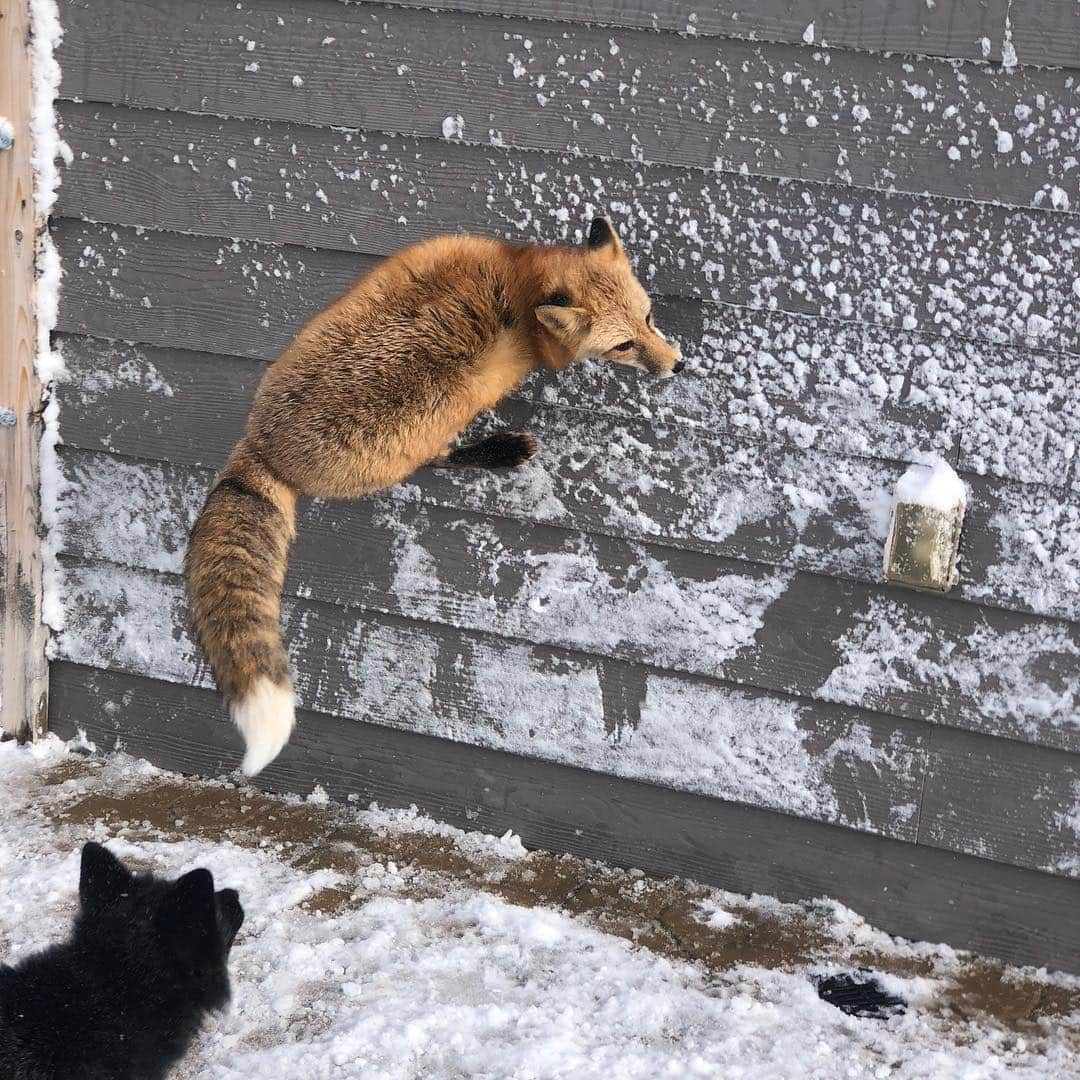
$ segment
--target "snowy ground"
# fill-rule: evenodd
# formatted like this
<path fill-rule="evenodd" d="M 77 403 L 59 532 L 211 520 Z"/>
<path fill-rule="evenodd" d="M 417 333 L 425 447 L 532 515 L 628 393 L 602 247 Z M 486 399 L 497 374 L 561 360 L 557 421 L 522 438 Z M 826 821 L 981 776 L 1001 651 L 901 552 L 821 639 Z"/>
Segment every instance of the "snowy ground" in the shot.
<path fill-rule="evenodd" d="M 834 904 L 786 905 L 525 851 L 516 839 L 464 834 L 413 814 L 332 807 L 317 793 L 305 801 L 270 798 L 250 788 L 186 780 L 124 757 L 86 757 L 52 740 L 32 749 L 0 743 L 0 957 L 10 961 L 64 935 L 75 905 L 80 844 L 89 837 L 105 841 L 123 859 L 172 875 L 201 864 L 240 893 L 247 917 L 232 955 L 233 1005 L 210 1024 L 178 1074 L 186 1078 L 419 1078 L 902 1077 L 1080 1076 L 1080 980 L 1006 968 L 940 948 L 896 942 Z M 807 975 L 861 965 L 880 971 L 886 985 L 913 1003 L 906 1015 L 883 1020 L 849 1018 L 817 997 Z"/>

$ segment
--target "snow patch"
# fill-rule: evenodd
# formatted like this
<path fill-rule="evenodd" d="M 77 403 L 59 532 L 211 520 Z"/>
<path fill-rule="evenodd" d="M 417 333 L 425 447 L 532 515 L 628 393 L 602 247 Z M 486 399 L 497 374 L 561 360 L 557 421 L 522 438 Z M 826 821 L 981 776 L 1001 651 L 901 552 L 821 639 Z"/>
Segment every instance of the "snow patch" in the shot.
<path fill-rule="evenodd" d="M 839 642 L 840 662 L 817 691 L 828 700 L 874 708 L 888 706 L 899 694 L 921 698 L 920 712 L 924 719 L 950 722 L 1000 735 L 1011 730 L 1027 737 L 1037 736 L 1045 725 L 1069 729 L 1080 728 L 1080 648 L 1066 622 L 1031 622 L 1015 627 L 992 624 L 985 612 L 965 641 L 952 641 L 932 617 L 884 596 L 874 596 Z M 975 706 L 961 704 L 962 699 L 981 686 L 981 692 Z M 993 681 L 983 677 L 993 671 Z"/>
<path fill-rule="evenodd" d="M 944 512 L 949 512 L 966 504 L 966 487 L 952 468 L 944 459 L 938 459 L 931 465 L 913 465 L 906 471 L 897 484 L 895 495 L 896 502 L 914 504 Z"/>
<path fill-rule="evenodd" d="M 64 625 L 63 595 L 58 579 L 57 505 L 64 485 L 55 451 L 61 440 L 59 429 L 59 407 L 54 383 L 65 375 L 64 359 L 52 346 L 51 336 L 57 321 L 62 271 L 60 257 L 46 228 L 37 241 L 35 265 L 36 276 L 34 296 L 36 331 L 34 364 L 38 378 L 43 385 L 43 426 L 39 451 L 41 516 L 46 533 L 42 543 L 42 620 L 55 630 Z M 55 102 L 62 74 L 54 55 L 63 35 L 55 0 L 31 0 L 30 11 L 32 75 L 33 79 L 30 130 L 33 145 L 34 193 L 35 212 L 44 219 L 51 213 L 61 180 L 57 160 L 71 164 L 72 151 L 58 135 Z"/>
<path fill-rule="evenodd" d="M 933 997 L 964 960 L 948 947 L 897 941 L 834 901 L 798 906 L 715 890 L 700 890 L 699 930 L 739 933 L 739 923 L 754 920 L 754 934 L 768 935 L 768 921 L 812 917 L 832 952 L 861 950 L 926 966 L 935 979 L 882 978 L 912 1004 L 906 1015 L 881 1023 L 849 1018 L 818 998 L 804 968 L 769 970 L 751 963 L 710 970 L 649 951 L 554 909 L 513 905 L 466 882 L 448 881 L 417 899 L 405 888 L 415 870 L 379 857 L 356 876 L 289 864 L 296 847 L 268 842 L 262 847 L 185 837 L 182 826 L 164 831 L 92 821 L 75 829 L 59 824 L 70 800 L 165 781 L 197 784 L 120 756 L 111 756 L 97 776 L 44 785 L 42 771 L 64 761 L 68 750 L 53 736 L 32 748 L 0 743 L 0 938 L 10 944 L 6 959 L 17 960 L 65 935 L 76 907 L 80 842 L 89 837 L 106 843 L 115 854 L 171 876 L 205 865 L 219 886 L 237 888 L 247 917 L 229 960 L 234 993 L 229 1009 L 212 1016 L 177 1072 L 185 1080 L 282 1077 L 298 1080 L 428 1077 L 543 1077 L 552 1080 L 651 1080 L 658 1077 L 768 1076 L 772 1080 L 832 1080 L 839 1063 L 852 1076 L 989 1078 L 1004 1075 L 1046 1080 L 1073 1072 L 1075 1018 L 1063 1017 L 1019 1037 L 975 1016 L 951 1026 L 940 1021 Z M 520 860 L 525 854 L 517 840 L 469 835 L 415 815 L 375 811 L 350 813 L 349 823 L 383 832 L 430 830 L 464 852 Z M 357 899 L 330 915 L 305 904 L 322 890 L 355 887 Z M 1009 968 L 1005 976 L 1076 991 L 1075 977 Z"/>
<path fill-rule="evenodd" d="M 697 917 L 700 922 L 709 927 L 716 929 L 726 929 L 740 922 L 740 917 L 719 904 L 716 900 L 710 898 L 702 901 L 698 904 Z"/>

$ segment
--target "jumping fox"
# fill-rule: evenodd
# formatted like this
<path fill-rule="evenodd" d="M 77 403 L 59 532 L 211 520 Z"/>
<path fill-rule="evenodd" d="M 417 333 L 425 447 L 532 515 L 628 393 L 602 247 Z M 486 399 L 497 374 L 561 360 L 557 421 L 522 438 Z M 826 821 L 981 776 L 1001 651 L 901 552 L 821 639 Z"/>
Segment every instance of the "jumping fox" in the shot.
<path fill-rule="evenodd" d="M 255 775 L 280 753 L 294 726 L 294 702 L 287 655 L 280 632 L 280 600 L 298 496 L 353 499 L 396 485 L 422 466 L 502 468 L 520 465 L 537 453 L 538 443 L 530 434 L 502 432 L 465 445 L 450 445 L 479 413 L 494 406 L 533 370 L 560 370 L 586 357 L 607 359 L 667 377 L 683 368 L 679 350 L 656 331 L 650 304 L 609 221 L 596 218 L 582 247 L 516 245 L 468 235 L 439 237 L 402 250 L 367 273 L 346 294 L 307 323 L 261 380 L 246 426 L 193 527 L 187 559 L 187 581 L 193 627 L 246 744 L 243 772 Z"/>

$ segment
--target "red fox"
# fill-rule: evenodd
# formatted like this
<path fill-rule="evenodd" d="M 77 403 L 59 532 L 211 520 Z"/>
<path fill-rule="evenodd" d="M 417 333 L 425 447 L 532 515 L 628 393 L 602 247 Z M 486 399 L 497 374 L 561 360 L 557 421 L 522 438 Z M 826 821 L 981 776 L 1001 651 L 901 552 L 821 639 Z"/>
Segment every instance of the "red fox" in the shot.
<path fill-rule="evenodd" d="M 559 370 L 586 357 L 608 359 L 667 377 L 683 368 L 679 350 L 656 331 L 649 302 L 609 221 L 596 218 L 582 247 L 513 244 L 467 235 L 438 237 L 402 250 L 367 273 L 346 294 L 307 323 L 261 380 L 242 436 L 217 479 L 192 530 L 186 565 L 192 624 L 246 745 L 242 771 L 252 776 L 272 761 L 286 744 L 295 721 L 288 659 L 280 631 L 280 600 L 298 496 L 353 499 L 396 485 L 422 466 L 501 468 L 518 466 L 538 452 L 532 435 L 505 431 L 466 445 L 450 445 L 480 412 L 492 408 L 533 370 Z"/>

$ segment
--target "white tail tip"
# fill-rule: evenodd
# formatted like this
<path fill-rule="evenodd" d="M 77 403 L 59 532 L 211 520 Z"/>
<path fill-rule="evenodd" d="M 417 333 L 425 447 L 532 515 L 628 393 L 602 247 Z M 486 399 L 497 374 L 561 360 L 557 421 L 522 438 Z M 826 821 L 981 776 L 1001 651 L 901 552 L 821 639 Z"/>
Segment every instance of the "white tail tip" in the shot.
<path fill-rule="evenodd" d="M 294 696 L 291 687 L 277 684 L 264 677 L 257 680 L 245 698 L 231 705 L 231 716 L 245 739 L 246 751 L 241 767 L 245 775 L 252 776 L 258 773 L 276 758 L 287 742 L 294 726 L 295 716 Z"/>

